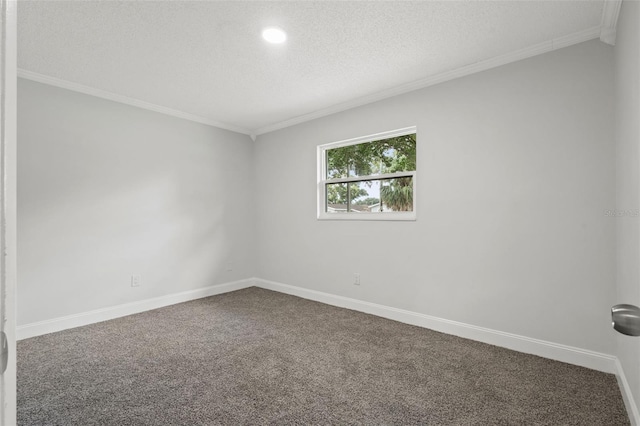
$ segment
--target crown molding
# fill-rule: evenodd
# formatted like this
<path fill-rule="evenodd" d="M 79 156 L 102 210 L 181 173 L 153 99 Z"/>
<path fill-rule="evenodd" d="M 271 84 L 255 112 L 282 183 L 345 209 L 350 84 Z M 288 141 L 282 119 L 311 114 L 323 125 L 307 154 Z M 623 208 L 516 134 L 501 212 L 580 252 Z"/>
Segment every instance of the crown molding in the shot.
<path fill-rule="evenodd" d="M 169 108 L 140 100 L 130 97 L 91 87 L 45 75 L 23 69 L 18 69 L 17 75 L 21 78 L 89 95 L 109 100 L 152 111 L 167 115 L 207 125 L 230 131 L 247 135 L 251 135 L 252 131 L 250 130 L 228 124 L 192 114 Z"/>
<path fill-rule="evenodd" d="M 565 36 L 547 41 L 522 49 L 438 74 L 359 98 L 287 120 L 260 128 L 254 131 L 256 135 L 260 135 L 322 117 L 381 100 L 438 84 L 528 58 L 601 37 L 601 27 L 597 26 Z"/>
<path fill-rule="evenodd" d="M 616 28 L 622 2 L 622 0 L 606 0 L 604 1 L 601 25 L 601 30 L 599 38 L 603 42 L 611 45 L 615 45 L 616 35 Z"/>
<path fill-rule="evenodd" d="M 544 42 L 532 46 L 431 76 L 382 91 L 286 120 L 267 125 L 257 129 L 248 129 L 143 101 L 137 99 L 22 69 L 18 69 L 18 77 L 78 92 L 172 116 L 247 135 L 255 142 L 257 136 L 368 104 L 487 70 L 549 52 L 590 40 L 599 38 L 606 43 L 612 44 L 615 40 L 615 27 L 620 10 L 621 0 L 605 0 L 603 10 L 602 25 Z"/>

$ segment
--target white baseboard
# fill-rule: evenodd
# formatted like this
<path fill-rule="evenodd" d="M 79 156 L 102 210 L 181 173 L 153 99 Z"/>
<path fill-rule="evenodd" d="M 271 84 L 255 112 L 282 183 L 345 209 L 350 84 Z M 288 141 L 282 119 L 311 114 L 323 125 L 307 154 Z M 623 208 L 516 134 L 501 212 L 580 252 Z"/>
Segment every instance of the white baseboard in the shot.
<path fill-rule="evenodd" d="M 144 300 L 62 317 L 19 326 L 16 330 L 16 339 L 20 340 L 41 335 L 113 319 L 175 304 L 255 286 L 253 279 L 241 280 L 188 291 L 181 292 Z"/>
<path fill-rule="evenodd" d="M 335 306 L 342 307 L 470 339 L 585 367 L 609 373 L 620 375 L 622 370 L 615 356 L 490 329 L 396 308 L 266 280 L 257 277 L 158 297 L 24 325 L 16 327 L 18 340 L 134 314 L 174 304 L 255 286 L 320 302 Z"/>
<path fill-rule="evenodd" d="M 608 373 L 617 373 L 616 363 L 617 359 L 615 356 L 532 338 L 476 326 L 409 311 L 312 290 L 257 278 L 253 278 L 256 286 L 324 303 L 335 306 L 342 307 L 433 330 L 510 349 L 576 365 Z"/>
<path fill-rule="evenodd" d="M 640 426 L 640 412 L 634 398 L 630 387 L 625 375 L 622 365 L 618 359 L 615 360 L 616 372 L 616 376 L 627 411 L 632 426 Z"/>

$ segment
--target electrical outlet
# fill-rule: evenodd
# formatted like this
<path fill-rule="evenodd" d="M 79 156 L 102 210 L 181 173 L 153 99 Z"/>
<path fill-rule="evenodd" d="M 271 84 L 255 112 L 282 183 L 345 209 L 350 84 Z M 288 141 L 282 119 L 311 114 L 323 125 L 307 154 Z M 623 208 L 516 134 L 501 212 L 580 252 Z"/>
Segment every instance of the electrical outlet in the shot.
<path fill-rule="evenodd" d="M 353 284 L 356 285 L 360 285 L 361 280 L 360 279 L 360 273 L 354 273 L 354 280 Z"/>
<path fill-rule="evenodd" d="M 141 284 L 141 275 L 131 275 L 131 287 L 139 287 Z"/>

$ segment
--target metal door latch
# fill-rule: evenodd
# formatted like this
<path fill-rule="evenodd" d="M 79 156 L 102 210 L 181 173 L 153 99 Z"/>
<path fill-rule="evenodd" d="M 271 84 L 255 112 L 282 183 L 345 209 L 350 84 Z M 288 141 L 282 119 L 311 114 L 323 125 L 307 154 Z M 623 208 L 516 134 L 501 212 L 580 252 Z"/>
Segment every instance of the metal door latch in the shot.
<path fill-rule="evenodd" d="M 631 336 L 640 336 L 640 308 L 636 306 L 627 304 L 620 304 L 613 306 L 611 311 L 613 328 L 620 333 Z"/>
<path fill-rule="evenodd" d="M 8 352 L 9 350 L 7 336 L 3 330 L 0 334 L 0 374 L 4 373 L 7 367 L 8 361 Z"/>

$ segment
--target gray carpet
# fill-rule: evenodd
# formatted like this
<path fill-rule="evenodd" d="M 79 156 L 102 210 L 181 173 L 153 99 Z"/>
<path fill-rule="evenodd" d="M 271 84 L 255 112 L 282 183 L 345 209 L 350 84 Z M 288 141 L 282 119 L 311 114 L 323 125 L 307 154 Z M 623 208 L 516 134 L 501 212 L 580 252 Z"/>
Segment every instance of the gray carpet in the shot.
<path fill-rule="evenodd" d="M 493 425 L 629 425 L 615 376 L 363 314 L 257 288 L 251 288 L 18 342 L 18 417 L 20 425 L 141 425 L 332 424 Z"/>

